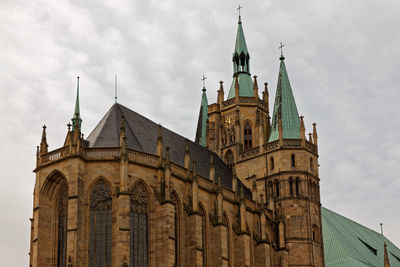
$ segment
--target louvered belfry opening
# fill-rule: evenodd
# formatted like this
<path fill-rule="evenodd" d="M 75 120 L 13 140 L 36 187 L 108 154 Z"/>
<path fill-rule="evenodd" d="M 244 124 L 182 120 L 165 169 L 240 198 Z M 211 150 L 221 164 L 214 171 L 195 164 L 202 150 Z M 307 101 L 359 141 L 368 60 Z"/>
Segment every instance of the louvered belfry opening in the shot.
<path fill-rule="evenodd" d="M 244 150 L 247 150 L 252 148 L 252 130 L 250 125 L 249 122 L 246 122 L 244 129 Z"/>
<path fill-rule="evenodd" d="M 149 199 L 147 191 L 145 187 L 142 183 L 137 183 L 131 192 L 130 209 L 130 266 L 135 267 L 148 267 L 148 213 Z"/>
<path fill-rule="evenodd" d="M 104 180 L 99 180 L 93 187 L 90 198 L 90 232 L 89 255 L 90 267 L 110 267 L 111 265 L 112 232 L 112 197 L 110 187 L 106 184 Z"/>
<path fill-rule="evenodd" d="M 60 190 L 57 197 L 56 207 L 57 217 L 57 267 L 66 267 L 66 257 L 67 235 L 67 227 L 68 205 L 68 189 L 65 184 Z"/>

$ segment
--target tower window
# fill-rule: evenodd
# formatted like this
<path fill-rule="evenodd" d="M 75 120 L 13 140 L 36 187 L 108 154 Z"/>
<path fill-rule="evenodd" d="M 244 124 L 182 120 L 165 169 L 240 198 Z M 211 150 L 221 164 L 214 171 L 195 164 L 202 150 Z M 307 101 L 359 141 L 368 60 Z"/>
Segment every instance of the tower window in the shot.
<path fill-rule="evenodd" d="M 291 167 L 295 167 L 295 156 L 293 153 L 291 156 Z"/>
<path fill-rule="evenodd" d="M 234 162 L 234 156 L 232 151 L 230 150 L 229 149 L 226 153 L 225 157 L 225 161 L 229 169 L 232 170 L 232 169 Z"/>
<path fill-rule="evenodd" d="M 313 171 L 313 158 L 310 158 L 310 170 Z"/>
<path fill-rule="evenodd" d="M 273 186 L 271 181 L 269 181 L 268 184 L 268 191 L 267 189 L 268 195 L 269 197 L 273 197 Z"/>
<path fill-rule="evenodd" d="M 289 180 L 289 184 L 290 196 L 293 197 L 293 180 L 291 177 Z"/>
<path fill-rule="evenodd" d="M 299 181 L 300 183 L 299 178 L 296 178 L 295 182 L 295 186 L 296 196 L 300 196 L 299 183 Z"/>
<path fill-rule="evenodd" d="M 244 129 L 244 149 L 247 150 L 252 148 L 252 130 L 250 125 L 249 122 L 246 122 Z"/>
<path fill-rule="evenodd" d="M 274 158 L 272 157 L 270 157 L 270 169 L 273 170 L 274 170 Z"/>
<path fill-rule="evenodd" d="M 280 196 L 280 194 L 279 181 L 275 181 L 275 193 L 277 198 L 281 197 Z"/>

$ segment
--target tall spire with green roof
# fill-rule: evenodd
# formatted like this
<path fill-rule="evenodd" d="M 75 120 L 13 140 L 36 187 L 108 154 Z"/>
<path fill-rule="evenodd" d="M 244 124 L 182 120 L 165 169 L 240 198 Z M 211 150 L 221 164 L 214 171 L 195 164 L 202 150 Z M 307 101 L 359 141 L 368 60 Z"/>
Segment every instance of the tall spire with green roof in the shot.
<path fill-rule="evenodd" d="M 203 74 L 203 87 L 202 92 L 203 90 L 202 96 L 200 109 L 197 128 L 195 140 L 195 142 L 199 144 L 204 147 L 206 147 L 207 143 L 206 134 L 207 129 L 208 111 L 208 103 L 204 81 L 205 81 L 206 77 L 205 78 Z"/>
<path fill-rule="evenodd" d="M 281 50 L 280 64 L 280 68 L 279 73 L 276 93 L 273 114 L 271 128 L 271 133 L 268 141 L 271 142 L 279 139 L 279 131 L 278 126 L 280 117 L 282 121 L 283 139 L 300 139 L 300 121 L 297 108 L 294 97 L 289 80 L 285 65 L 283 53 Z M 283 48 L 282 44 L 280 48 Z"/>
<path fill-rule="evenodd" d="M 253 83 L 250 74 L 250 58 L 246 43 L 242 26 L 241 16 L 239 15 L 238 26 L 235 47 L 232 60 L 233 62 L 233 71 L 234 69 L 233 77 L 238 76 L 239 86 L 239 96 L 246 96 L 253 97 Z M 235 98 L 235 79 L 233 79 L 227 99 Z"/>
<path fill-rule="evenodd" d="M 79 130 L 81 128 L 81 124 L 82 120 L 80 117 L 80 113 L 79 98 L 79 77 L 77 77 L 77 90 L 75 106 L 74 115 L 72 119 L 72 132 L 75 128 L 75 126 L 77 126 Z"/>

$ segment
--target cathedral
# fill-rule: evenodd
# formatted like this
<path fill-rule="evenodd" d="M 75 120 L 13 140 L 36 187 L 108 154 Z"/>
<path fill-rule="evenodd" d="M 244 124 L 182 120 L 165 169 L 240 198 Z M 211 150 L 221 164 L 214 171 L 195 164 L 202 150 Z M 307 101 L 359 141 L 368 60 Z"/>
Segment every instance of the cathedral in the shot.
<path fill-rule="evenodd" d="M 305 119 L 299 115 L 282 51 L 279 60 L 278 81 L 274 100 L 270 108 L 268 83 L 259 88 L 257 77 L 250 74 L 250 55 L 245 39 L 242 23 L 239 15 L 235 47 L 232 55 L 233 71 L 232 82 L 227 86 L 220 82 L 216 102 L 209 105 L 204 85 L 195 141 L 191 141 L 118 103 L 113 104 L 90 134 L 85 139 L 81 129 L 82 121 L 79 104 L 79 77 L 74 114 L 66 133 L 64 145 L 50 152 L 46 138 L 46 126 L 43 126 L 42 139 L 37 149 L 33 209 L 31 221 L 30 267 L 72 267 L 76 266 L 105 267 L 144 267 L 175 266 L 219 267 L 358 266 L 390 266 L 400 266 L 400 250 L 382 236 L 368 239 L 371 234 L 364 228 L 359 229 L 359 241 L 352 237 L 352 229 L 347 235 L 339 225 L 352 225 L 352 221 L 322 207 L 320 201 L 318 153 L 318 137 L 316 124 L 312 123 L 312 132 L 306 134 Z M 364 254 L 375 253 L 376 258 L 366 256 L 360 260 Z M 357 243 L 350 251 L 348 244 Z"/>

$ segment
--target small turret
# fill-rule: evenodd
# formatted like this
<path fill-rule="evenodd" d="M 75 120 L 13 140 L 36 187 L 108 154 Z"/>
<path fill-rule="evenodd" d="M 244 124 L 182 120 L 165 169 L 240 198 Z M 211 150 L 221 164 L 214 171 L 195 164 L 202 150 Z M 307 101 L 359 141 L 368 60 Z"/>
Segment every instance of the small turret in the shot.
<path fill-rule="evenodd" d="M 48 148 L 46 132 L 46 127 L 47 129 L 46 125 L 43 125 L 42 135 L 41 139 L 40 148 L 40 155 L 42 155 L 48 152 Z"/>
<path fill-rule="evenodd" d="M 315 145 L 318 145 L 318 137 L 316 127 L 316 123 L 313 123 L 313 140 Z"/>
<path fill-rule="evenodd" d="M 300 137 L 302 140 L 306 140 L 305 132 L 304 117 L 305 116 L 300 116 Z"/>
<path fill-rule="evenodd" d="M 224 93 L 223 82 L 222 80 L 218 83 L 220 84 L 219 89 L 217 92 L 218 94 L 217 98 L 217 102 L 220 106 L 221 110 L 222 108 L 222 104 L 224 100 Z"/>
<path fill-rule="evenodd" d="M 79 95 L 79 75 L 77 78 L 77 89 L 76 100 L 75 104 L 74 115 L 72 119 L 72 131 L 73 131 L 77 128 L 80 132 L 82 120 L 80 116 L 80 112 Z"/>
<path fill-rule="evenodd" d="M 254 78 L 253 87 L 253 94 L 256 99 L 258 99 L 259 95 L 258 97 L 258 89 L 257 76 L 255 75 L 252 77 Z"/>

